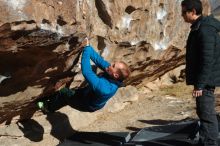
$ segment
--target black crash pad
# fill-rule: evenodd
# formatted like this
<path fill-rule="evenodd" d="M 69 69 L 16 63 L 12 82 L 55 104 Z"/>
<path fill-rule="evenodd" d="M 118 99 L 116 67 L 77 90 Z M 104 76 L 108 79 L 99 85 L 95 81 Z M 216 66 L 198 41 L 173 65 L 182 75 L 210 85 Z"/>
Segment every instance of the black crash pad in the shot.
<path fill-rule="evenodd" d="M 123 132 L 110 132 L 112 133 L 104 132 L 78 132 L 73 135 L 57 146 L 191 146 L 196 143 L 198 142 L 198 131 L 199 125 L 197 120 L 191 120 L 189 121 L 184 121 L 161 126 L 156 126 L 143 128 L 139 132 L 135 133 Z M 218 142 L 220 146 L 220 135 Z"/>
<path fill-rule="evenodd" d="M 130 140 L 130 143 L 132 143 L 136 145 L 151 146 L 191 146 L 196 143 L 198 142 L 198 134 L 199 122 L 195 120 L 190 120 L 192 121 L 186 121 L 175 123 L 170 124 L 162 126 L 160 126 L 148 127 L 141 130 Z M 220 145 L 220 135 L 218 141 Z"/>

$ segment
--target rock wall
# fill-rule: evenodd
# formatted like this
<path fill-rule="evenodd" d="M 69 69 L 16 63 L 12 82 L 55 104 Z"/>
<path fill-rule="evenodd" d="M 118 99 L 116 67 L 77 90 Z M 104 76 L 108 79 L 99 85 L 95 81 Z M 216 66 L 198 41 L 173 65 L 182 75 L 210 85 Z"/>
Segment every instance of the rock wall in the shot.
<path fill-rule="evenodd" d="M 119 1 L 113 0 L 33 0 L 0 0 L 0 9 L 1 13 L 0 20 L 0 95 L 0 115 L 1 113 L 0 121 L 1 123 L 5 121 L 10 122 L 13 117 L 20 115 L 20 119 L 31 117 L 36 110 L 34 105 L 34 101 L 39 98 L 58 90 L 57 85 L 71 87 L 80 86 L 83 80 L 82 76 L 76 73 L 80 72 L 79 64 L 80 50 L 78 49 L 80 33 L 86 33 L 90 38 L 91 44 L 109 61 L 122 59 L 130 65 L 132 72 L 131 78 L 125 83 L 135 86 L 139 88 L 145 84 L 184 64 L 184 48 L 189 29 L 189 25 L 183 23 L 181 16 L 180 0 L 123 0 Z M 206 15 L 209 11 L 209 7 L 208 0 L 203 0 Z"/>

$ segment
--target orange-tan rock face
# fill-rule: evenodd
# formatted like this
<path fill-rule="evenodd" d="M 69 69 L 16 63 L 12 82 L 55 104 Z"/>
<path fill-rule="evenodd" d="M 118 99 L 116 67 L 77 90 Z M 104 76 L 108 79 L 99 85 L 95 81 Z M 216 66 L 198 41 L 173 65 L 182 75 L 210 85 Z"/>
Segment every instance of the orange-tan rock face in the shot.
<path fill-rule="evenodd" d="M 80 85 L 80 81 L 76 80 L 75 75 L 78 71 L 77 65 L 79 60 L 80 50 L 77 49 L 79 33 L 83 32 L 91 37 L 91 44 L 109 61 L 121 59 L 130 65 L 132 72 L 131 78 L 126 83 L 137 86 L 141 86 L 150 81 L 153 81 L 167 72 L 174 69 L 179 66 L 184 64 L 184 48 L 189 29 L 189 25 L 185 24 L 181 17 L 181 13 L 180 0 L 123 0 L 119 1 L 113 0 L 93 0 L 95 1 L 86 0 L 1 0 L 0 9 L 1 13 L 0 18 L 0 99 L 1 115 L 0 122 L 8 121 L 16 115 L 20 115 L 26 118 L 36 111 L 33 101 L 40 97 L 50 94 L 56 90 L 55 85 L 61 82 L 63 86 L 70 86 L 72 87 Z M 203 0 L 205 8 L 205 13 L 209 12 L 208 0 Z"/>

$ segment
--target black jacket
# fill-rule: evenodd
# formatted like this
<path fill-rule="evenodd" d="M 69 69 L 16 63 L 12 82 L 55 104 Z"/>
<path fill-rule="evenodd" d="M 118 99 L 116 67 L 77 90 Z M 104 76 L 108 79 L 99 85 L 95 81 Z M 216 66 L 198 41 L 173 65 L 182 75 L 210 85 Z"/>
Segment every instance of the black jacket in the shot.
<path fill-rule="evenodd" d="M 205 17 L 201 16 L 192 24 L 190 33 L 188 37 L 186 49 L 186 83 L 189 85 L 193 85 L 198 89 L 202 89 L 206 86 L 220 86 L 220 37 L 218 33 L 220 32 L 220 22 L 211 16 L 209 16 Z"/>

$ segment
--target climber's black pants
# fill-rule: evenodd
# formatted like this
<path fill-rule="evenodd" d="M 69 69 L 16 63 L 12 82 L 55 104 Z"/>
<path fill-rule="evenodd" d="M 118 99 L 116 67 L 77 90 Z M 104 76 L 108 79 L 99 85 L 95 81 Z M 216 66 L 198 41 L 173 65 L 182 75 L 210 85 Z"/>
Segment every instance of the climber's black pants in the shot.
<path fill-rule="evenodd" d="M 62 89 L 56 92 L 52 95 L 48 97 L 47 98 L 46 102 L 45 102 L 47 106 L 49 111 L 52 112 L 53 112 L 67 105 L 68 105 L 78 110 L 88 112 L 92 112 L 96 110 L 98 110 L 89 106 L 89 100 L 90 100 L 88 96 L 85 96 L 85 92 L 84 88 L 80 89 L 73 90 L 66 88 L 62 88 Z"/>

